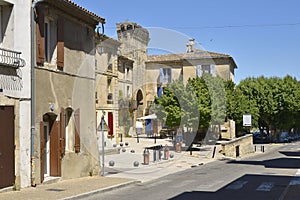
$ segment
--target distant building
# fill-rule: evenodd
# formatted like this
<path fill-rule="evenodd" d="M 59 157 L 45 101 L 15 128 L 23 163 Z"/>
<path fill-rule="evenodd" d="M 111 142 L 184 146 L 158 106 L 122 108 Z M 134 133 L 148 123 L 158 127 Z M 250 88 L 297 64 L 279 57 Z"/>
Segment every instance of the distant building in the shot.
<path fill-rule="evenodd" d="M 150 40 L 148 30 L 144 28 L 136 23 L 132 22 L 123 22 L 121 23 L 117 23 L 117 30 L 118 40 L 121 44 L 120 49 L 120 55 L 121 55 L 133 61 L 132 78 L 132 101 L 130 106 L 133 113 L 133 127 L 134 127 L 133 131 L 135 134 L 135 122 L 138 117 L 141 117 L 145 115 L 144 108 L 147 103 L 146 98 L 146 66 L 145 62 L 147 59 L 147 50 L 148 44 Z"/>
<path fill-rule="evenodd" d="M 104 118 L 107 124 L 109 130 L 105 130 L 105 143 L 106 147 L 110 147 L 117 142 L 119 135 L 124 133 L 124 126 L 131 126 L 132 124 L 126 124 L 123 120 L 130 121 L 129 110 L 129 105 L 128 105 L 132 98 L 133 88 L 132 76 L 133 61 L 119 54 L 119 48 L 121 44 L 119 41 L 102 34 L 96 34 L 96 40 L 97 45 L 96 50 L 96 95 L 96 106 L 98 130 L 101 130 L 101 118 L 104 111 L 105 113 Z"/>
<path fill-rule="evenodd" d="M 189 78 L 201 77 L 203 73 L 207 73 L 220 77 L 225 80 L 230 80 L 234 81 L 234 71 L 237 67 L 237 66 L 234 60 L 230 55 L 206 51 L 194 48 L 194 39 L 190 39 L 185 53 L 152 55 L 148 56 L 146 62 L 146 80 L 147 86 L 145 91 L 147 95 L 146 97 L 147 105 L 145 108 L 146 111 L 150 110 L 150 107 L 153 105 L 155 97 L 157 97 L 161 95 L 163 87 L 175 80 L 179 80 L 186 84 Z"/>

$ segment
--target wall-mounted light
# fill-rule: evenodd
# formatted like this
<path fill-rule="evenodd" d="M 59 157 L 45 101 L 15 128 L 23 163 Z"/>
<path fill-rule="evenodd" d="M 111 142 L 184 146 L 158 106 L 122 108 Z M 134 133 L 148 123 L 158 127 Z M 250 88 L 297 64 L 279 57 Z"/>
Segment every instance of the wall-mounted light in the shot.
<path fill-rule="evenodd" d="M 50 104 L 50 108 L 49 106 L 50 111 L 52 111 L 52 113 L 55 109 L 55 108 L 54 104 Z"/>

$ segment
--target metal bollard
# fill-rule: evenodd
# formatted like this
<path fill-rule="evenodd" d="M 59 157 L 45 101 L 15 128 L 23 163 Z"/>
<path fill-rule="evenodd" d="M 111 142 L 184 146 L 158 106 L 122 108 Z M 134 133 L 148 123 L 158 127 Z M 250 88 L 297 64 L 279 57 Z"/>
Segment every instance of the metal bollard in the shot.
<path fill-rule="evenodd" d="M 261 151 L 264 152 L 264 146 L 262 144 L 261 149 Z"/>
<path fill-rule="evenodd" d="M 161 160 L 162 154 L 162 147 L 160 147 L 158 151 L 158 157 L 159 159 L 157 160 Z"/>
<path fill-rule="evenodd" d="M 153 160 L 155 163 L 156 159 L 156 151 L 157 150 L 153 149 Z"/>

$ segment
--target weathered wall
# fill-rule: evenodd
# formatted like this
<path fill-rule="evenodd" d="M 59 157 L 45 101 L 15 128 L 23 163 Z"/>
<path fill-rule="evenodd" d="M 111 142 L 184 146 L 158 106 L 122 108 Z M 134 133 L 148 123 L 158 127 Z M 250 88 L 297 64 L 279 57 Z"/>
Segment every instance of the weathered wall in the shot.
<path fill-rule="evenodd" d="M 222 145 L 222 154 L 223 154 L 228 157 L 243 157 L 243 156 L 254 152 L 253 139 L 252 135 L 247 135 L 240 137 L 227 142 L 224 142 L 220 145 Z M 237 152 L 238 150 L 238 154 Z"/>

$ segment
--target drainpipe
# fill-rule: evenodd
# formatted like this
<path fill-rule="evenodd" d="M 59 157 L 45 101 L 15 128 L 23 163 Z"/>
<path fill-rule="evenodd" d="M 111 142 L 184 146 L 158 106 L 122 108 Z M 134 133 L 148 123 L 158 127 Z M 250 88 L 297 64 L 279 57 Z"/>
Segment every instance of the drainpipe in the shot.
<path fill-rule="evenodd" d="M 31 7 L 31 186 L 34 187 L 36 186 L 35 175 L 35 162 L 34 147 L 35 123 L 35 108 L 34 110 L 35 104 L 35 95 L 34 86 L 35 86 L 34 82 L 35 80 L 34 75 L 35 55 L 35 31 L 34 26 L 35 28 L 35 22 L 34 18 L 35 14 L 35 8 L 37 4 L 38 3 L 44 1 L 42 0 L 34 0 Z"/>

